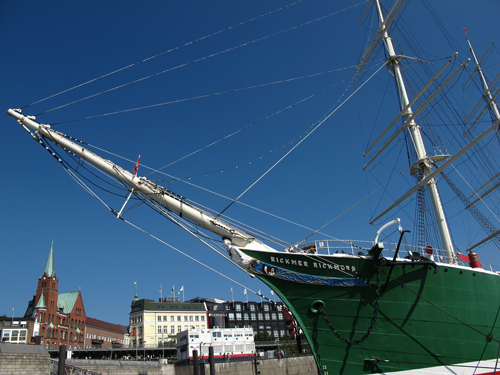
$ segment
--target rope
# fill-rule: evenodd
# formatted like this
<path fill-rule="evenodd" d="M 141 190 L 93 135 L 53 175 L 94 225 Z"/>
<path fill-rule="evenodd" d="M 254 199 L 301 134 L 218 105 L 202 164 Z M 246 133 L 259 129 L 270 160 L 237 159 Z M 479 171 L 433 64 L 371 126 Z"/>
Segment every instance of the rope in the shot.
<path fill-rule="evenodd" d="M 323 308 L 322 304 L 318 307 L 318 311 L 322 314 L 325 321 L 328 326 L 335 336 L 341 340 L 345 343 L 349 345 L 356 345 L 366 340 L 372 331 L 375 323 L 378 312 L 379 301 L 380 295 L 380 269 L 378 266 L 377 269 L 376 295 L 374 306 L 373 316 L 372 317 L 370 326 L 366 332 L 361 339 L 351 341 L 347 339 L 340 335 L 340 334 L 333 326 L 330 322 Z"/>
<path fill-rule="evenodd" d="M 330 17 L 360 5 L 367 1 L 366 0 L 361 3 L 356 4 L 352 6 L 306 22 L 274 33 L 269 34 L 263 37 L 231 47 L 226 49 L 176 66 L 138 79 L 100 92 L 68 103 L 37 114 L 34 116 L 39 116 L 55 110 L 60 109 L 79 102 L 107 93 L 150 78 L 155 77 L 168 72 L 217 56 L 261 41 L 299 28 Z"/>
<path fill-rule="evenodd" d="M 312 134 L 338 110 L 368 82 L 386 65 L 385 61 L 373 74 L 350 95 L 338 106 L 334 109 L 321 120 L 319 122 L 310 132 L 293 147 L 282 157 L 265 172 L 253 183 L 216 216 L 218 217 L 228 209 L 263 178 L 282 161 Z"/>
<path fill-rule="evenodd" d="M 240 26 L 255 20 L 259 19 L 292 6 L 298 4 L 304 0 L 299 0 L 295 2 L 282 7 L 242 22 L 199 38 L 162 52 L 152 56 L 123 67 L 111 72 L 90 80 L 75 86 L 68 89 L 52 95 L 40 100 L 36 101 L 21 108 L 23 109 L 30 106 L 60 95 L 91 83 L 106 77 L 114 74 L 155 58 L 174 51 L 195 43 Z"/>
<path fill-rule="evenodd" d="M 89 116 L 75 119 L 52 123 L 52 125 L 58 125 L 103 117 L 136 111 L 185 102 L 187 101 L 201 99 L 231 93 L 247 90 L 288 82 L 290 82 L 306 78 L 314 77 L 347 69 L 353 68 L 356 66 L 351 66 L 312 74 L 299 77 L 290 78 L 278 81 L 272 82 L 224 91 L 196 96 L 188 98 L 172 100 L 171 101 L 154 104 L 122 110 L 104 113 L 97 115 Z M 249 127 L 255 124 L 253 124 L 248 126 Z"/>

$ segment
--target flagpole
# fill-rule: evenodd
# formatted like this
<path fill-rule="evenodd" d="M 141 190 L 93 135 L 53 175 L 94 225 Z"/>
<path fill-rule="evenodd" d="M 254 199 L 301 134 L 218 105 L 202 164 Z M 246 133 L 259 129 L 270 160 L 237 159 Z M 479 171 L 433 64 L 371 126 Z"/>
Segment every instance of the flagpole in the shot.
<path fill-rule="evenodd" d="M 163 301 L 162 294 L 162 283 L 160 286 L 160 291 L 159 289 L 160 293 L 160 301 Z"/>
<path fill-rule="evenodd" d="M 184 290 L 184 285 L 183 285 L 178 292 L 179 295 L 182 290 L 183 296 L 183 301 L 182 299 L 183 304 L 185 300 Z"/>

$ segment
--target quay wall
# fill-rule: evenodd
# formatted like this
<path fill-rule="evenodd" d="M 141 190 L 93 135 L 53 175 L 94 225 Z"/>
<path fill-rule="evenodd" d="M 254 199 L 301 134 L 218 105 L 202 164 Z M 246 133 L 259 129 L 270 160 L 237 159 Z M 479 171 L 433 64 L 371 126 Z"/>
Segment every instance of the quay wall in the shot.
<path fill-rule="evenodd" d="M 42 346 L 28 345 L 19 345 L 7 343 L 0 343 L 0 375 L 17 375 L 21 374 L 40 375 L 46 375 L 50 374 L 51 366 L 49 353 Z"/>
<path fill-rule="evenodd" d="M 151 361 L 127 361 L 105 360 L 86 360 L 68 359 L 65 364 L 67 364 L 99 373 L 103 375 L 193 375 L 194 371 L 193 366 L 176 366 L 176 365 Z M 302 375 L 317 374 L 316 364 L 312 356 L 289 357 L 288 358 L 259 360 L 257 368 L 261 375 Z M 215 371 L 217 375 L 255 375 L 254 361 L 234 361 L 236 362 L 215 363 Z M 210 368 L 208 363 L 200 366 L 198 375 L 210 375 Z"/>

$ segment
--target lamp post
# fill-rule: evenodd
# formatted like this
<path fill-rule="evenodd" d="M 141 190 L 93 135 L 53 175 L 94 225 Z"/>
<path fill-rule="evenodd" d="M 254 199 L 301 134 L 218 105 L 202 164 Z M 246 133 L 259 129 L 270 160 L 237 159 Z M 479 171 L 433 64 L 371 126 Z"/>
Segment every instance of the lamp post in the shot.
<path fill-rule="evenodd" d="M 201 342 L 200 343 L 199 347 L 200 345 L 199 355 L 202 359 L 202 345 L 205 343 Z M 204 359 L 203 362 L 204 364 Z"/>

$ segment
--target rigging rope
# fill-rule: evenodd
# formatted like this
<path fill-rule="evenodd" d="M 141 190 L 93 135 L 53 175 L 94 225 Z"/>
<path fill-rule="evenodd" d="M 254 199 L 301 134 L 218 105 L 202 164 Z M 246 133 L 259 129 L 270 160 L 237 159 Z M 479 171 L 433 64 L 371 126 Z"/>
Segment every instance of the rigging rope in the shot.
<path fill-rule="evenodd" d="M 233 29 L 237 27 L 264 17 L 277 12 L 298 4 L 305 0 L 299 0 L 294 3 L 289 4 L 245 21 L 236 24 L 199 38 L 162 52 L 116 70 L 98 77 L 85 82 L 60 92 L 52 95 L 40 100 L 36 101 L 21 108 L 23 109 L 32 105 L 37 104 L 44 101 L 60 95 L 78 88 L 99 80 L 106 77 L 135 66 L 158 57 L 163 55 L 180 49 L 184 47 L 188 46 L 229 30 Z"/>
<path fill-rule="evenodd" d="M 38 116 L 66 107 L 70 105 L 84 101 L 98 96 L 130 85 L 177 69 L 202 61 L 206 60 L 243 47 L 248 46 L 253 44 L 276 36 L 299 28 L 327 18 L 358 6 L 369 0 L 364 1 L 339 11 L 334 12 L 303 23 L 274 33 L 269 34 L 263 37 L 255 39 L 249 42 L 246 42 L 236 46 L 214 53 L 205 56 L 176 66 L 138 79 L 100 92 L 68 103 L 45 111 L 35 115 Z"/>
<path fill-rule="evenodd" d="M 261 295 L 261 294 L 254 291 L 250 288 L 242 284 L 222 273 L 180 250 L 134 224 L 120 216 L 120 219 L 124 222 L 170 248 L 184 256 L 221 276 L 238 285 L 248 290 L 257 295 L 259 295 L 267 299 L 269 299 Z M 108 205 L 73 172 L 68 166 L 63 164 L 62 161 L 60 163 L 65 171 L 69 174 L 74 181 L 106 207 L 116 217 L 116 210 L 113 209 Z M 199 236 L 190 230 L 186 228 L 180 223 L 165 212 L 161 213 L 168 215 L 170 219 L 187 231 L 224 258 L 234 264 L 247 273 L 249 272 L 243 269 L 231 259 L 224 256 L 211 245 Z M 145 202 L 143 203 L 152 203 L 143 198 Z M 158 210 L 158 207 L 154 207 Z"/>
<path fill-rule="evenodd" d="M 216 216 L 218 217 L 230 207 L 237 201 L 263 178 L 283 160 L 292 152 L 304 141 L 312 134 L 327 120 L 339 109 L 353 96 L 368 82 L 386 65 L 385 62 L 365 81 L 350 95 L 338 106 L 334 109 L 321 120 L 318 123 L 310 132 L 293 147 L 282 157 L 265 172 L 244 191 L 236 198 L 225 208 Z"/>

